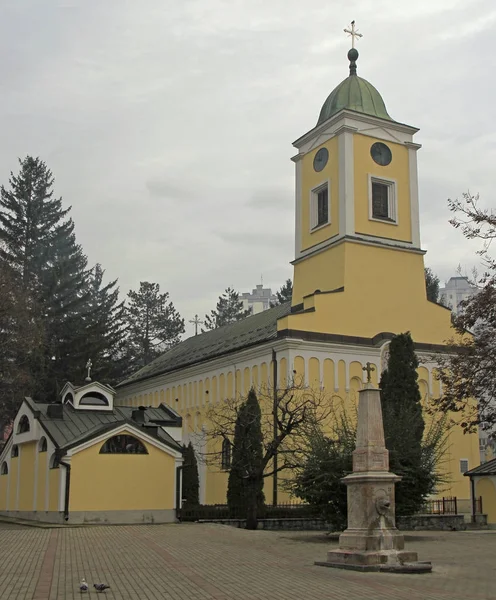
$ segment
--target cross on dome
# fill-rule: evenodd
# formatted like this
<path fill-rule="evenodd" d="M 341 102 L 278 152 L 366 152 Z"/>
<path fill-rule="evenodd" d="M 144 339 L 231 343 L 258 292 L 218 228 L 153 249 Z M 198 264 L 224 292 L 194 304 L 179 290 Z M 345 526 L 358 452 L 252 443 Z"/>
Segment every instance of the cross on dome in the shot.
<path fill-rule="evenodd" d="M 355 22 L 354 19 L 351 23 L 351 27 L 350 29 L 346 28 L 344 30 L 345 33 L 349 34 L 350 37 L 351 35 L 352 41 L 352 48 L 355 48 L 355 38 L 359 38 L 363 37 L 363 34 L 357 32 L 359 31 L 355 29 Z"/>

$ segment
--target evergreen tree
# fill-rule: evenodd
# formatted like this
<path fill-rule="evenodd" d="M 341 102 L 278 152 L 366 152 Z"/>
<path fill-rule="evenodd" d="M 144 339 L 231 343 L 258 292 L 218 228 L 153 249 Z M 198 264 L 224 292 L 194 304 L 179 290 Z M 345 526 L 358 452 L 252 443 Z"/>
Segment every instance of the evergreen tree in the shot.
<path fill-rule="evenodd" d="M 234 516 L 238 517 L 246 515 L 247 522 L 246 529 L 257 529 L 257 516 L 264 505 L 263 480 L 264 464 L 263 437 L 261 425 L 261 410 L 255 390 L 251 388 L 246 401 L 240 406 L 235 425 L 231 467 L 228 480 L 227 500 L 230 512 Z"/>
<path fill-rule="evenodd" d="M 88 288 L 88 309 L 85 326 L 86 343 L 85 354 L 92 360 L 94 373 L 100 381 L 104 381 L 113 384 L 117 383 L 125 377 L 129 371 L 124 350 L 125 346 L 125 313 L 124 302 L 119 302 L 119 290 L 116 279 L 107 284 L 103 282 L 104 271 L 99 263 L 90 272 L 87 284 Z"/>
<path fill-rule="evenodd" d="M 424 466 L 422 444 L 425 424 L 422 413 L 421 397 L 417 381 L 418 360 L 414 350 L 414 344 L 409 332 L 395 336 L 389 345 L 389 356 L 387 368 L 382 374 L 380 384 L 386 446 L 389 451 L 390 470 L 403 478 L 396 486 L 397 514 L 414 514 L 422 505 L 425 498 L 432 490 L 434 483 L 432 470 Z"/>
<path fill-rule="evenodd" d="M 276 296 L 277 300 L 271 303 L 272 307 L 288 302 L 292 300 L 292 288 L 293 290 L 292 280 L 288 278 L 285 283 L 281 286 L 280 290 L 276 292 Z"/>
<path fill-rule="evenodd" d="M 137 292 L 132 290 L 128 293 L 129 303 L 126 309 L 126 319 L 128 330 L 128 359 L 133 368 L 139 368 L 145 366 L 165 351 L 179 342 L 181 334 L 185 331 L 184 321 L 174 306 L 172 302 L 168 302 L 169 293 L 161 293 L 159 284 L 147 282 L 140 282 L 140 287 Z"/>
<path fill-rule="evenodd" d="M 188 446 L 184 446 L 183 454 L 184 460 L 183 466 L 182 493 L 182 498 L 185 502 L 184 504 L 189 507 L 199 505 L 199 477 L 197 461 L 195 451 L 190 441 Z"/>
<path fill-rule="evenodd" d="M 252 314 L 250 309 L 245 310 L 243 307 L 243 302 L 239 299 L 239 295 L 235 290 L 230 287 L 229 286 L 221 296 L 220 296 L 216 306 L 216 310 L 211 310 L 210 315 L 205 315 L 205 330 L 212 330 L 243 319 Z"/>
<path fill-rule="evenodd" d="M 433 272 L 430 268 L 425 268 L 424 270 L 427 299 L 432 302 L 438 302 L 439 294 L 439 288 L 440 280 Z"/>
<path fill-rule="evenodd" d="M 6 262 L 0 259 L 0 330 L 1 334 L 0 343 L 0 440 L 3 428 L 12 421 L 25 395 L 32 393 L 34 383 L 32 377 L 30 369 L 30 357 L 40 351 L 42 340 L 42 328 L 38 319 L 32 317 L 29 299 L 23 291 L 18 273 L 9 267 Z"/>
<path fill-rule="evenodd" d="M 74 380 L 86 361 L 84 320 L 88 315 L 87 260 L 75 238 L 73 221 L 68 217 L 69 209 L 62 209 L 62 200 L 54 198 L 52 189 L 54 180 L 51 172 L 41 159 L 28 157 L 20 161 L 20 175 L 11 174 L 9 191 L 3 185 L 0 194 L 0 240 L 2 244 L 0 255 L 20 276 L 23 290 L 31 299 L 31 307 L 37 307 L 44 326 L 44 344 L 42 352 L 32 357 L 31 371 L 37 386 L 35 394 L 40 400 L 52 400 L 67 379 Z"/>

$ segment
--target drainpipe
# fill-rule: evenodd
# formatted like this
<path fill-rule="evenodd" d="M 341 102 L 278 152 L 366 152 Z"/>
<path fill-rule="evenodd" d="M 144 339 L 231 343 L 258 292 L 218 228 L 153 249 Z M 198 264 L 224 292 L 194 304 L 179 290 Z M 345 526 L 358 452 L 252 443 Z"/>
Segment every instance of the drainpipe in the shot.
<path fill-rule="evenodd" d="M 183 466 L 176 466 L 176 517 L 180 522 L 180 511 L 182 506 L 181 491 L 182 486 L 181 483 Z"/>
<path fill-rule="evenodd" d="M 471 487 L 471 493 L 472 513 L 472 523 L 476 523 L 476 508 L 475 487 L 475 482 L 473 477 L 471 475 L 470 479 Z"/>
<path fill-rule="evenodd" d="M 278 432 L 277 425 L 277 410 L 278 398 L 277 391 L 278 371 L 276 350 L 272 350 L 273 374 L 273 440 L 275 445 Z M 278 472 L 277 474 L 278 460 L 277 451 L 275 451 L 273 459 L 273 498 L 272 502 L 275 507 L 277 505 L 278 497 L 278 492 L 277 488 L 278 482 Z"/>
<path fill-rule="evenodd" d="M 58 464 L 64 466 L 66 470 L 65 489 L 64 513 L 64 520 L 67 522 L 69 519 L 69 509 L 70 489 L 71 465 L 60 460 Z"/>

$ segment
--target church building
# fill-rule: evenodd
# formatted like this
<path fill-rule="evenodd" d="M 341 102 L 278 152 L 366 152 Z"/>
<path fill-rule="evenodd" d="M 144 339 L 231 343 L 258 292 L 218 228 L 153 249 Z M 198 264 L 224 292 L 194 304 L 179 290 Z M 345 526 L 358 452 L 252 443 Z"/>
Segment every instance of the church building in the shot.
<path fill-rule="evenodd" d="M 117 386 L 116 404 L 127 407 L 168 405 L 183 418 L 185 443 L 191 440 L 200 455 L 207 425 L 208 408 L 229 398 L 245 396 L 252 385 L 257 389 L 273 387 L 273 374 L 277 371 L 279 388 L 296 374 L 306 385 L 346 400 L 354 397 L 365 381 L 364 365 L 373 363 L 372 381 L 376 386 L 385 364 L 388 345 L 393 335 L 410 331 L 421 365 L 418 370 L 421 397 L 439 397 L 441 392 L 432 355 L 445 350 L 446 343 L 453 335 L 450 310 L 426 299 L 423 254 L 420 237 L 417 153 L 421 147 L 414 139 L 419 129 L 391 117 L 378 90 L 357 74 L 358 51 L 354 47 L 348 52 L 349 75 L 333 89 L 321 108 L 316 125 L 293 143 L 298 153 L 292 158 L 295 166 L 295 251 L 292 301 L 218 329 L 185 340 Z M 463 472 L 480 464 L 477 435 L 463 435 L 461 429 L 453 428 L 444 467 L 451 478 L 442 493 L 468 499 L 470 493 Z M 200 501 L 209 504 L 226 502 L 227 472 L 200 463 Z M 272 481 L 266 481 L 265 497 L 272 498 Z M 279 489 L 279 500 L 288 497 Z"/>
<path fill-rule="evenodd" d="M 0 515 L 22 519 L 56 523 L 135 523 L 174 522 L 181 495 L 182 441 L 182 420 L 174 410 L 166 406 L 129 408 L 114 406 L 115 391 L 108 386 L 92 381 L 88 377 L 84 385 L 77 387 L 68 382 L 63 389 L 59 402 L 48 404 L 25 399 L 16 416 L 11 433 L 0 455 Z"/>

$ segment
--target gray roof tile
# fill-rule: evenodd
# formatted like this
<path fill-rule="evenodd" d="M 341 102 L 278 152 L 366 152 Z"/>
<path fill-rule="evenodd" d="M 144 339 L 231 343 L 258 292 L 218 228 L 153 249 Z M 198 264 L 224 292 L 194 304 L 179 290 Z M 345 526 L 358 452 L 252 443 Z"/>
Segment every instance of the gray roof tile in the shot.
<path fill-rule="evenodd" d="M 470 476 L 474 475 L 481 475 L 479 476 L 488 475 L 496 475 L 496 458 L 495 458 L 476 467 L 463 474 Z"/>
<path fill-rule="evenodd" d="M 277 337 L 277 320 L 289 314 L 292 305 L 288 302 L 231 324 L 189 338 L 170 349 L 146 366 L 136 372 L 117 386 L 118 388 L 162 374 L 170 372 L 208 360 L 251 346 L 263 343 Z"/>

